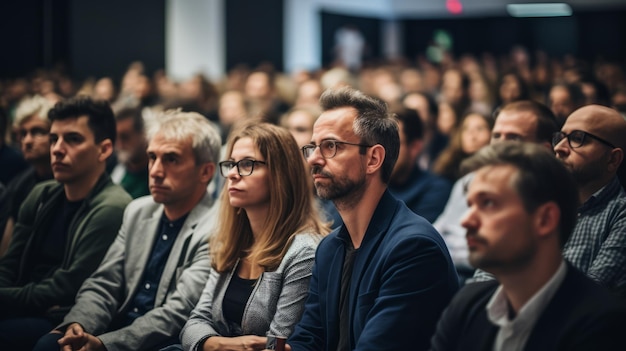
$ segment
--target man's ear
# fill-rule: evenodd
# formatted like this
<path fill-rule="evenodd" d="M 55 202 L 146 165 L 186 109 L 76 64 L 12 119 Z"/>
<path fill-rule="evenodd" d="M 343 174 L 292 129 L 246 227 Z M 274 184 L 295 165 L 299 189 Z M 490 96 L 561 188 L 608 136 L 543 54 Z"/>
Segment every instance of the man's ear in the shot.
<path fill-rule="evenodd" d="M 205 163 L 200 166 L 201 181 L 204 182 L 209 183 L 213 177 L 215 173 L 216 167 L 215 163 L 211 162 L 207 162 L 209 163 Z"/>
<path fill-rule="evenodd" d="M 556 203 L 552 201 L 540 205 L 535 211 L 534 222 L 535 231 L 540 235 L 538 236 L 544 237 L 552 233 L 558 233 L 559 228 L 561 213 L 560 209 Z"/>
<path fill-rule="evenodd" d="M 382 145 L 377 144 L 369 148 L 369 150 L 366 154 L 368 157 L 368 161 L 366 167 L 366 173 L 369 174 L 375 173 L 379 169 L 381 168 L 385 158 L 386 151 Z"/>
<path fill-rule="evenodd" d="M 620 166 L 624 159 L 624 151 L 620 148 L 614 148 L 614 149 L 610 151 L 609 159 L 608 164 L 608 168 L 609 172 L 614 173 L 618 170 Z"/>
<path fill-rule="evenodd" d="M 107 138 L 108 139 L 105 139 L 99 143 L 99 153 L 98 159 L 100 162 L 104 162 L 112 155 L 113 151 L 113 144 L 111 140 Z"/>

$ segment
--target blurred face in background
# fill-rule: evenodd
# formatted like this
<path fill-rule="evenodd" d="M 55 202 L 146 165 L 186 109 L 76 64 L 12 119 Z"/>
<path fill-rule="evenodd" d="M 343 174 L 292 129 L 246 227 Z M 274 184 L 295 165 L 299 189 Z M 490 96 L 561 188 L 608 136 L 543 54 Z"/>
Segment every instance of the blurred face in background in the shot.
<path fill-rule="evenodd" d="M 303 82 L 298 88 L 296 106 L 311 105 L 319 105 L 319 99 L 323 91 L 323 89 L 320 82 L 314 79 L 310 79 Z"/>
<path fill-rule="evenodd" d="M 112 79 L 107 77 L 99 79 L 94 87 L 94 98 L 96 99 L 103 100 L 111 102 L 115 99 L 115 89 Z"/>
<path fill-rule="evenodd" d="M 465 93 L 462 86 L 463 76 L 461 72 L 457 70 L 449 70 L 445 72 L 443 77 L 442 92 L 443 97 L 445 101 L 451 104 L 455 104 L 459 102 L 463 97 Z"/>
<path fill-rule="evenodd" d="M 310 143 L 312 135 L 314 122 L 315 124 L 316 117 L 307 111 L 303 110 L 295 110 L 288 115 L 285 120 L 285 126 L 290 132 L 296 141 L 299 148 Z"/>
<path fill-rule="evenodd" d="M 440 103 L 439 106 L 439 114 L 437 120 L 437 126 L 440 132 L 445 135 L 449 135 L 453 131 L 455 127 L 457 122 L 457 118 L 456 113 L 450 104 L 446 103 Z"/>
<path fill-rule="evenodd" d="M 117 136 L 115 146 L 116 150 L 116 154 L 120 163 L 137 162 L 145 157 L 147 142 L 143 132 L 135 130 L 134 126 L 134 122 L 132 118 L 126 118 L 116 121 L 116 130 Z"/>
<path fill-rule="evenodd" d="M 430 121 L 431 119 L 429 107 L 429 102 L 427 98 L 420 93 L 412 93 L 407 95 L 406 95 L 403 101 L 403 105 L 407 108 L 412 109 L 417 111 L 420 118 L 425 126 L 430 126 L 432 125 Z"/>
<path fill-rule="evenodd" d="M 537 130 L 538 118 L 532 113 L 528 111 L 517 111 L 504 109 L 498 115 L 491 133 L 491 144 L 504 141 L 514 141 L 537 142 Z"/>
<path fill-rule="evenodd" d="M 240 92 L 236 91 L 229 91 L 222 94 L 219 103 L 219 109 L 218 111 L 220 123 L 224 126 L 230 126 L 237 121 L 246 118 L 247 114 L 244 97 Z"/>
<path fill-rule="evenodd" d="M 263 72 L 256 72 L 251 74 L 247 79 L 245 86 L 245 93 L 246 97 L 254 99 L 262 99 L 270 97 L 272 92 L 272 88 L 270 83 L 270 79 L 269 75 Z"/>
<path fill-rule="evenodd" d="M 515 75 L 509 74 L 504 77 L 500 86 L 499 90 L 499 94 L 503 104 L 514 101 L 520 98 L 521 94 L 521 88 L 520 83 Z"/>
<path fill-rule="evenodd" d="M 551 89 L 549 96 L 549 100 L 550 108 L 557 118 L 561 122 L 565 121 L 570 114 L 576 109 L 567 89 L 561 86 L 556 86 Z"/>
<path fill-rule="evenodd" d="M 31 116 L 22 122 L 19 127 L 19 139 L 22 153 L 25 159 L 30 163 L 49 162 L 50 158 L 50 144 L 49 137 L 50 123 L 46 120 L 42 119 L 37 116 Z"/>
<path fill-rule="evenodd" d="M 484 146 L 489 144 L 491 136 L 491 131 L 489 126 L 484 117 L 478 114 L 469 114 L 464 119 L 461 132 L 461 146 L 463 151 L 468 154 L 472 154 Z"/>

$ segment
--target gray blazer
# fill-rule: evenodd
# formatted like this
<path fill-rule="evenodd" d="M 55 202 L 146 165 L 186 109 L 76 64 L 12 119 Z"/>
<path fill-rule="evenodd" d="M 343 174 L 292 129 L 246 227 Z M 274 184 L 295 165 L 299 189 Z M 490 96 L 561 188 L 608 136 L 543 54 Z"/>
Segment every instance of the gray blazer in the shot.
<path fill-rule="evenodd" d="M 212 269 L 209 277 L 199 302 L 181 332 L 180 339 L 185 350 L 196 350 L 209 336 L 227 336 L 254 335 L 265 336 L 267 332 L 273 335 L 288 337 L 301 317 L 308 292 L 308 287 L 314 261 L 315 253 L 320 237 L 314 234 L 301 233 L 296 236 L 276 271 L 263 273 L 258 280 L 244 310 L 241 328 L 229 324 L 224 318 L 222 311 L 222 304 L 225 292 L 234 273 L 234 269 L 227 273 L 221 274 Z"/>
<path fill-rule="evenodd" d="M 147 350 L 157 346 L 177 335 L 198 300 L 209 275 L 210 265 L 208 251 L 208 236 L 214 225 L 216 208 L 210 195 L 206 192 L 204 197 L 189 214 L 169 254 L 157 291 L 155 308 L 138 318 L 130 325 L 117 330 L 110 330 L 112 320 L 123 318 L 141 281 L 143 273 L 154 243 L 158 235 L 157 230 L 163 210 L 163 206 L 154 202 L 151 196 L 142 197 L 131 202 L 126 208 L 121 228 L 116 238 L 99 267 L 85 282 L 78 293 L 75 305 L 58 328 L 60 329 L 74 322 L 80 323 L 87 332 L 100 338 L 108 351 L 125 350 Z"/>

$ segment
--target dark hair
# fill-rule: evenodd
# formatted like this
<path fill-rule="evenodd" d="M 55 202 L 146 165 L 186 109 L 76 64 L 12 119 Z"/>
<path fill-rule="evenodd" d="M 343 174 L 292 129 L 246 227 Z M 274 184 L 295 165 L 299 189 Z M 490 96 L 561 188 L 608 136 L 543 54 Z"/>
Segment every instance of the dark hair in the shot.
<path fill-rule="evenodd" d="M 514 188 L 520 197 L 525 208 L 529 212 L 533 212 L 541 205 L 551 201 L 555 202 L 560 210 L 559 236 L 561 248 L 566 243 L 577 221 L 578 193 L 576 183 L 571 173 L 554 155 L 550 150 L 536 143 L 520 142 L 513 143 L 497 143 L 484 147 L 461 164 L 462 172 L 474 171 L 486 166 L 501 165 L 511 165 L 517 168 L 518 172 L 513 181 Z"/>
<path fill-rule="evenodd" d="M 611 98 L 609 90 L 606 84 L 590 76 L 583 76 L 581 82 L 581 91 L 582 89 L 582 84 L 589 84 L 593 86 L 595 90 L 595 101 L 587 101 L 587 97 L 585 97 L 586 104 L 587 103 L 599 104 L 604 106 L 611 107 Z"/>
<path fill-rule="evenodd" d="M 530 89 L 528 84 L 519 73 L 515 70 L 510 70 L 500 76 L 498 80 L 497 88 L 498 90 L 496 96 L 497 104 L 498 106 L 504 103 L 500 94 L 500 89 L 504 81 L 505 77 L 510 76 L 514 78 L 517 82 L 519 86 L 520 91 L 520 95 L 514 101 L 530 99 L 531 94 Z"/>
<path fill-rule="evenodd" d="M 521 112 L 529 112 L 537 117 L 537 126 L 535 138 L 538 142 L 546 142 L 551 144 L 553 134 L 559 130 L 558 123 L 556 117 L 550 108 L 543 104 L 532 100 L 520 100 L 505 105 L 496 111 L 496 120 L 500 113 L 504 111 Z"/>
<path fill-rule="evenodd" d="M 586 101 L 586 98 L 582 90 L 581 86 L 577 83 L 556 83 L 550 88 L 550 92 L 554 87 L 562 87 L 567 90 L 569 97 L 571 101 L 574 106 L 574 109 L 578 109 L 584 105 Z M 549 102 L 549 94 L 547 100 Z"/>
<path fill-rule="evenodd" d="M 436 129 L 437 118 L 439 111 L 438 104 L 434 97 L 430 94 L 425 93 L 421 92 L 409 92 L 402 97 L 401 101 L 404 101 L 408 97 L 413 95 L 417 95 L 423 97 L 426 101 L 428 106 L 427 111 L 428 109 L 429 116 L 421 116 L 418 111 L 418 115 L 423 119 L 421 120 L 426 120 L 426 124 L 425 128 L 429 130 Z"/>
<path fill-rule="evenodd" d="M 403 123 L 403 133 L 405 137 L 407 144 L 415 140 L 420 140 L 423 138 L 424 130 L 423 122 L 418 114 L 418 112 L 412 109 L 403 108 L 395 111 L 395 118 Z"/>
<path fill-rule="evenodd" d="M 48 113 L 48 118 L 52 124 L 56 120 L 63 120 L 71 118 L 76 118 L 84 116 L 88 116 L 88 125 L 94 135 L 95 140 L 97 143 L 109 138 L 114 145 L 116 138 L 116 125 L 114 115 L 109 103 L 103 100 L 95 100 L 86 96 L 79 96 L 58 102 Z"/>
<path fill-rule="evenodd" d="M 380 144 L 385 148 L 385 157 L 381 168 L 382 182 L 388 183 L 393 169 L 399 153 L 399 141 L 398 126 L 396 120 L 391 117 L 386 104 L 382 101 L 366 95 L 362 92 L 349 87 L 344 87 L 335 90 L 331 89 L 326 90 L 320 97 L 320 104 L 323 110 L 326 111 L 344 107 L 351 107 L 357 110 L 357 116 L 354 121 L 353 128 L 355 135 L 359 137 L 361 143 L 372 145 Z M 363 147 L 359 152 L 366 153 Z"/>
<path fill-rule="evenodd" d="M 137 132 L 144 132 L 144 121 L 141 110 L 140 108 L 124 108 L 118 112 L 115 116 L 116 122 L 128 119 L 132 119 L 133 123 L 133 130 Z"/>

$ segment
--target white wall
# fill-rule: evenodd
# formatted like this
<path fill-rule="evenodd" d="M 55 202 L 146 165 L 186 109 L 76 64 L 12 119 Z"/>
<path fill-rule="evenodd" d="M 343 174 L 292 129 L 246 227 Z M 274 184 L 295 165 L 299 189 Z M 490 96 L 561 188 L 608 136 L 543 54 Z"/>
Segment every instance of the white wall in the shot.
<path fill-rule="evenodd" d="M 225 11 L 224 0 L 166 0 L 166 42 L 165 46 L 166 50 L 165 60 L 166 70 L 169 76 L 177 80 L 186 79 L 197 73 L 203 73 L 212 80 L 219 80 L 224 76 L 225 68 Z"/>

